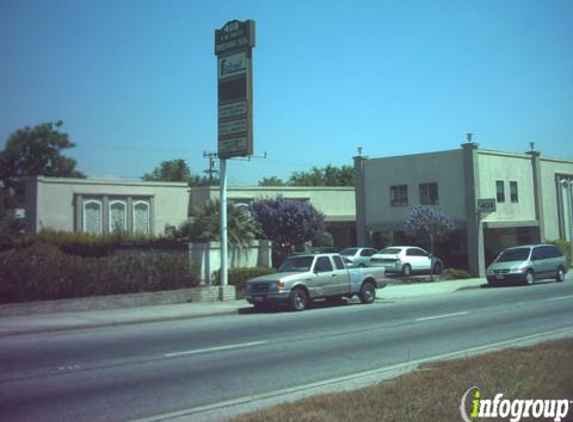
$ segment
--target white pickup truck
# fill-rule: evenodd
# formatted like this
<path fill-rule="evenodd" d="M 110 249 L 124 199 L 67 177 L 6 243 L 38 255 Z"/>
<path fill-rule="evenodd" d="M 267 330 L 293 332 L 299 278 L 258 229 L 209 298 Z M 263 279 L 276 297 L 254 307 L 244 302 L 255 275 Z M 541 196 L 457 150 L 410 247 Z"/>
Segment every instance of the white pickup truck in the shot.
<path fill-rule="evenodd" d="M 385 287 L 384 268 L 347 268 L 339 254 L 309 254 L 307 255 L 294 255 L 288 258 L 276 273 L 255 278 L 248 281 L 246 291 L 246 300 L 257 308 L 261 308 L 267 305 L 282 303 L 288 304 L 293 310 L 300 311 L 304 310 L 312 300 L 322 298 L 329 300 L 339 300 L 345 297 L 350 298 L 355 295 L 359 297 L 362 303 L 373 303 L 376 296 L 376 289 Z"/>

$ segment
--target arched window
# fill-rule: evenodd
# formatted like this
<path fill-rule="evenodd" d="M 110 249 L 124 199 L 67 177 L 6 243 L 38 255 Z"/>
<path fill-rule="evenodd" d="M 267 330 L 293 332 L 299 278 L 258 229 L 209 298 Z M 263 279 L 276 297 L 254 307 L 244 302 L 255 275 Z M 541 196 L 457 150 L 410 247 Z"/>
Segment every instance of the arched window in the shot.
<path fill-rule="evenodd" d="M 150 207 L 149 202 L 143 201 L 135 201 L 133 207 L 133 230 L 135 234 L 143 234 L 147 235 L 150 234 Z"/>
<path fill-rule="evenodd" d="M 109 232 L 120 231 L 127 231 L 127 207 L 126 202 L 117 200 L 115 200 L 110 202 L 109 209 Z"/>
<path fill-rule="evenodd" d="M 101 201 L 89 200 L 84 202 L 83 209 L 83 231 L 88 233 L 97 234 L 102 234 L 102 205 Z"/>

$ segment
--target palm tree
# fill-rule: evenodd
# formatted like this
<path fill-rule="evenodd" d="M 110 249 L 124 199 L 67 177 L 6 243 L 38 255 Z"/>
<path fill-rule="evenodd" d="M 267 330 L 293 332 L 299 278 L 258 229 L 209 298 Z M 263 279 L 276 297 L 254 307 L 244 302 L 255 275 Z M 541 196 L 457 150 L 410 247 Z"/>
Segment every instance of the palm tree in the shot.
<path fill-rule="evenodd" d="M 215 199 L 206 202 L 195 208 L 192 214 L 192 221 L 184 224 L 179 230 L 179 236 L 188 237 L 192 241 L 201 243 L 220 240 L 220 201 Z M 231 204 L 227 204 L 227 227 L 229 244 L 236 247 L 243 247 L 249 245 L 252 241 L 256 239 L 258 232 L 254 222 L 247 209 Z"/>

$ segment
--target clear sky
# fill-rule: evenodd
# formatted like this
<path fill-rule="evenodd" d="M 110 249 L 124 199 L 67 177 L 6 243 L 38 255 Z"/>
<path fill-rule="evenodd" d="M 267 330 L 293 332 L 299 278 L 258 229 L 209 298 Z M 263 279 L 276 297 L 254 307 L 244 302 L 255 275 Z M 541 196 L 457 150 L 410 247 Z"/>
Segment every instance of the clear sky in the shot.
<path fill-rule="evenodd" d="M 60 119 L 77 147 L 67 154 L 78 160 L 78 169 L 94 179 L 111 176 L 136 180 L 164 160 L 184 157 L 195 174 L 201 173 L 209 165 L 202 152 L 216 150 L 217 124 L 215 30 L 231 19 L 255 19 L 257 44 L 254 50 L 254 140 L 256 155 L 268 154 L 267 159 L 230 162 L 229 185 L 255 185 L 262 177 L 275 175 L 286 179 L 292 172 L 318 166 L 351 164 L 359 145 L 370 158 L 458 148 L 470 131 L 482 148 L 524 152 L 532 140 L 544 156 L 573 159 L 573 1 L 569 0 L 291 0 L 285 1 L 155 0 L 0 0 L 0 136 L 2 148 L 11 132 L 21 127 Z"/>

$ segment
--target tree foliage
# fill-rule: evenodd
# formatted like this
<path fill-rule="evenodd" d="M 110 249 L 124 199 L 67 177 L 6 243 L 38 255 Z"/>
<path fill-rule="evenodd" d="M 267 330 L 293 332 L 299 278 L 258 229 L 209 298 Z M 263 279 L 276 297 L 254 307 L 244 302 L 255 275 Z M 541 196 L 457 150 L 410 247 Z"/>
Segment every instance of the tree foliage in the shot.
<path fill-rule="evenodd" d="M 28 126 L 13 132 L 6 142 L 4 150 L 0 151 L 0 178 L 5 192 L 12 192 L 17 197 L 16 202 L 22 202 L 24 193 L 23 177 L 41 176 L 85 178 L 84 174 L 76 170 L 76 160 L 62 155 L 62 151 L 75 147 L 68 134 L 60 131 L 63 121 L 42 123 L 33 127 Z M 8 207 L 14 206 L 8 199 Z"/>
<path fill-rule="evenodd" d="M 417 205 L 412 211 L 408 219 L 405 224 L 406 233 L 416 237 L 430 245 L 430 253 L 434 255 L 434 247 L 436 243 L 445 240 L 455 228 L 454 221 L 447 215 L 434 208 L 420 205 Z"/>
<path fill-rule="evenodd" d="M 13 187 L 19 179 L 25 176 L 39 176 L 37 175 L 60 177 L 86 177 L 82 173 L 76 170 L 76 160 L 60 155 L 63 150 L 72 148 L 76 145 L 71 142 L 67 133 L 61 132 L 58 130 L 63 124 L 62 120 L 54 123 L 50 122 L 17 130 L 11 134 L 6 143 L 5 149 L 0 152 L 0 179 L 6 187 Z"/>
<path fill-rule="evenodd" d="M 310 171 L 301 171 L 292 173 L 292 174 L 286 183 L 281 179 L 275 176 L 266 177 L 259 181 L 259 186 L 327 186 L 331 187 L 342 186 L 355 186 L 354 171 L 353 166 L 344 165 L 340 167 L 328 165 L 322 168 L 313 167 Z"/>
<path fill-rule="evenodd" d="M 286 183 L 281 179 L 275 176 L 270 176 L 272 177 L 265 177 L 261 180 L 257 184 L 262 187 L 268 186 L 266 187 L 279 186 L 286 186 Z"/>
<path fill-rule="evenodd" d="M 205 186 L 218 184 L 219 180 L 215 177 L 211 179 L 206 176 L 201 176 L 192 174 L 191 170 L 183 158 L 163 161 L 150 173 L 145 174 L 140 178 L 145 181 L 185 182 L 190 186 Z"/>
<path fill-rule="evenodd" d="M 318 238 L 320 234 L 324 231 L 324 216 L 311 205 L 302 201 L 282 198 L 268 199 L 253 202 L 250 209 L 259 228 L 263 236 L 267 239 L 273 241 L 273 246 L 285 254 L 294 246 L 301 246 L 306 242 Z"/>
<path fill-rule="evenodd" d="M 144 174 L 141 179 L 145 181 L 158 181 L 181 182 L 188 182 L 191 177 L 191 171 L 184 159 L 174 159 L 161 162 L 159 166 L 154 169 L 151 173 Z"/>
<path fill-rule="evenodd" d="M 339 167 L 328 165 L 326 167 L 322 168 L 313 167 L 309 172 L 294 172 L 289 179 L 288 185 L 293 186 L 354 186 L 354 170 L 352 166 L 342 165 L 344 166 Z"/>
<path fill-rule="evenodd" d="M 195 208 L 192 215 L 192 221 L 182 225 L 178 232 L 178 236 L 183 237 L 187 237 L 192 241 L 202 243 L 213 241 L 220 241 L 220 200 L 210 200 Z M 245 208 L 228 203 L 227 206 L 227 233 L 229 245 L 240 247 L 246 246 L 257 237 L 258 231 L 254 221 Z"/>

